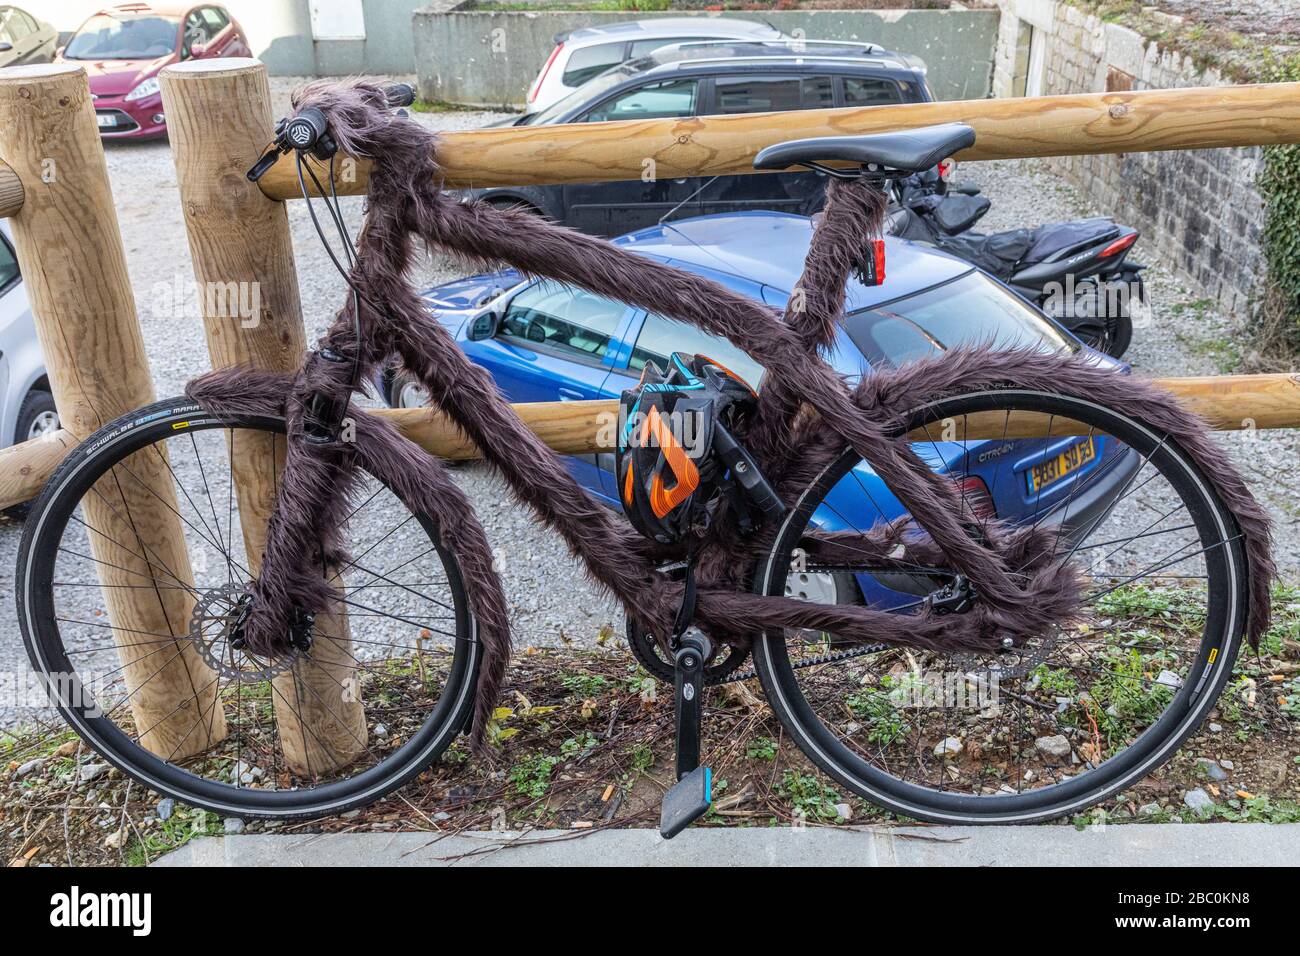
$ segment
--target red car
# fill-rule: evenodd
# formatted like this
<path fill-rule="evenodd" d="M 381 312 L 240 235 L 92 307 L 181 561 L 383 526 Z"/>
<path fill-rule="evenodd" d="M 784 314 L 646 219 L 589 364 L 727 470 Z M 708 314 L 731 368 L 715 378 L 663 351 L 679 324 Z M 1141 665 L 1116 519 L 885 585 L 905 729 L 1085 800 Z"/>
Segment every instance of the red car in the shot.
<path fill-rule="evenodd" d="M 224 8 L 213 4 L 183 5 L 128 3 L 99 11 L 85 21 L 55 59 L 79 63 L 86 68 L 102 136 L 109 138 L 155 138 L 167 134 L 157 73 L 168 64 L 195 58 L 252 56 L 243 30 Z"/>

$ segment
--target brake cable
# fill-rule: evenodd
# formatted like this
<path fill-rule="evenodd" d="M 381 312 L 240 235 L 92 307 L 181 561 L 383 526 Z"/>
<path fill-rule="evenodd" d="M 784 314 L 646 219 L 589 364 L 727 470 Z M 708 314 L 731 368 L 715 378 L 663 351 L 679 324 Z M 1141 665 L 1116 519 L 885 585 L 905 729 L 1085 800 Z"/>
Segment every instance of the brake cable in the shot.
<path fill-rule="evenodd" d="M 342 412 L 345 416 L 350 403 L 352 391 L 359 385 L 362 345 L 360 312 L 363 299 L 374 308 L 379 309 L 370 298 L 364 295 L 352 279 L 351 271 L 357 265 L 356 252 L 344 221 L 336 188 L 334 169 L 336 159 L 332 154 L 329 160 L 330 189 L 328 195 L 310 164 L 305 162 L 303 151 L 295 151 L 297 176 L 301 192 L 319 240 L 335 268 L 351 290 L 353 298 L 353 313 L 354 353 L 351 373 L 349 379 L 350 388 Z M 344 252 L 349 268 L 345 269 L 339 260 L 319 220 L 303 174 L 304 168 L 323 200 L 341 240 Z"/>

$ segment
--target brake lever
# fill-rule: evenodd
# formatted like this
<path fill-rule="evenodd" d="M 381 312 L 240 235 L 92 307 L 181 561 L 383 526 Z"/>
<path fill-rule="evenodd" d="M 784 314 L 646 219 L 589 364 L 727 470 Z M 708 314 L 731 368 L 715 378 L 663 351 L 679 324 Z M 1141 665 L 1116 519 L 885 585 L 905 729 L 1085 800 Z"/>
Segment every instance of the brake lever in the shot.
<path fill-rule="evenodd" d="M 247 179 L 255 184 L 278 160 L 287 150 L 282 148 L 277 144 L 273 143 L 268 146 L 263 154 L 256 163 L 246 173 Z"/>
<path fill-rule="evenodd" d="M 280 156 L 294 150 L 312 155 L 323 162 L 329 161 L 338 151 L 337 145 L 329 133 L 326 118 L 318 108 L 307 108 L 290 118 L 283 118 L 276 123 L 274 140 L 268 146 L 259 160 L 245 175 L 252 182 L 257 182 L 278 160 Z"/>

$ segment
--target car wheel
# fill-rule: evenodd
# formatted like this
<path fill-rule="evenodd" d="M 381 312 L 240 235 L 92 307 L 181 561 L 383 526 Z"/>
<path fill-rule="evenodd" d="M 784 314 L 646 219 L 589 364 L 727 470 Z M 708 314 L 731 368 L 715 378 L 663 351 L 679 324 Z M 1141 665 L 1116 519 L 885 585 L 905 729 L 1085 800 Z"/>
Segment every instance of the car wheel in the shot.
<path fill-rule="evenodd" d="M 33 389 L 26 396 L 20 408 L 14 435 L 15 443 L 42 437 L 59 429 L 59 420 L 53 396 L 49 391 Z"/>
<path fill-rule="evenodd" d="M 14 436 L 14 443 L 41 438 L 58 430 L 59 420 L 53 396 L 49 391 L 33 389 L 25 397 L 19 409 Z M 30 502 L 25 502 L 4 509 L 4 514 L 14 520 L 24 520 L 30 508 Z"/>
<path fill-rule="evenodd" d="M 488 204 L 498 210 L 516 210 L 535 215 L 545 219 L 551 218 L 535 205 L 524 200 L 506 197 L 487 200 Z"/>
<path fill-rule="evenodd" d="M 391 388 L 392 404 L 398 408 L 420 408 L 429 405 L 429 392 L 422 384 L 406 373 L 398 373 L 395 377 Z"/>

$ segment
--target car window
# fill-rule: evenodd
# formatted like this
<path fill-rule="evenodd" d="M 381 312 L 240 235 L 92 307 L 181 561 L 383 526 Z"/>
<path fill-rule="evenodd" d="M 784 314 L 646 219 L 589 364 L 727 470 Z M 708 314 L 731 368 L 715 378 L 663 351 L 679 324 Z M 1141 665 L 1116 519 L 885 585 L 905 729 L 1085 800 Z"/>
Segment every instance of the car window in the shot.
<path fill-rule="evenodd" d="M 186 18 L 184 29 L 184 51 L 188 53 L 192 46 L 196 43 L 207 43 L 210 38 L 211 32 L 209 26 L 205 21 L 201 10 L 196 10 Z"/>
<path fill-rule="evenodd" d="M 19 276 L 19 267 L 14 253 L 6 240 L 0 239 L 0 289 L 8 287 L 11 282 Z"/>
<path fill-rule="evenodd" d="M 223 11 L 213 7 L 202 8 L 200 13 L 208 28 L 210 36 L 214 36 L 222 31 L 229 22 Z"/>
<path fill-rule="evenodd" d="M 800 77 L 750 74 L 738 76 L 720 76 L 715 79 L 718 107 L 721 113 L 727 114 L 793 110 L 802 109 L 802 82 Z"/>
<path fill-rule="evenodd" d="M 627 55 L 627 59 L 635 59 L 648 54 L 664 46 L 684 43 L 699 42 L 712 39 L 708 37 L 665 37 L 661 38 L 632 41 Z"/>
<path fill-rule="evenodd" d="M 831 108 L 835 105 L 834 100 L 834 82 L 832 76 L 803 77 L 802 84 L 802 104 L 804 109 L 812 109 Z"/>
<path fill-rule="evenodd" d="M 623 54 L 625 45 L 623 41 L 613 43 L 599 44 L 574 50 L 566 63 L 562 77 L 563 84 L 567 86 L 578 86 L 609 68 L 622 62 L 625 58 Z"/>
<path fill-rule="evenodd" d="M 26 18 L 22 16 L 22 10 L 17 10 L 12 7 L 0 8 L 0 39 L 10 43 L 16 43 L 25 36 L 34 33 L 34 27 L 28 26 Z"/>
<path fill-rule="evenodd" d="M 649 361 L 653 361 L 661 370 L 665 369 L 673 352 L 705 355 L 737 374 L 756 389 L 763 375 L 762 367 L 728 340 L 709 335 L 692 325 L 651 313 L 647 315 L 636 341 L 629 363 L 629 370 L 638 374 Z"/>
<path fill-rule="evenodd" d="M 503 318 L 501 335 L 532 347 L 542 347 L 573 359 L 600 362 L 608 350 L 611 339 L 627 309 L 625 304 L 599 296 L 582 289 L 549 280 L 543 280 L 519 292 L 511 301 Z"/>
<path fill-rule="evenodd" d="M 96 14 L 87 20 L 70 41 L 64 52 L 64 57 L 70 59 L 151 59 L 174 52 L 176 48 L 178 20 L 154 15 L 136 16 L 124 13 Z"/>
<path fill-rule="evenodd" d="M 686 117 L 695 115 L 698 85 L 697 81 L 682 79 L 652 84 L 622 93 L 601 104 L 586 115 L 584 122 L 596 122 L 612 120 Z"/>
<path fill-rule="evenodd" d="M 844 77 L 845 101 L 846 106 L 868 106 L 903 102 L 897 83 L 889 79 L 865 77 Z"/>
<path fill-rule="evenodd" d="M 873 366 L 894 366 L 938 354 L 958 346 L 990 345 L 997 350 L 1030 345 L 1049 351 L 1074 351 L 1079 345 L 1027 304 L 982 273 L 972 272 L 942 285 L 874 308 L 851 313 L 844 324 L 849 337 Z"/>

